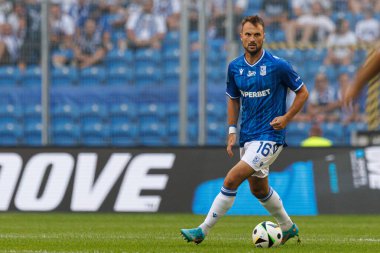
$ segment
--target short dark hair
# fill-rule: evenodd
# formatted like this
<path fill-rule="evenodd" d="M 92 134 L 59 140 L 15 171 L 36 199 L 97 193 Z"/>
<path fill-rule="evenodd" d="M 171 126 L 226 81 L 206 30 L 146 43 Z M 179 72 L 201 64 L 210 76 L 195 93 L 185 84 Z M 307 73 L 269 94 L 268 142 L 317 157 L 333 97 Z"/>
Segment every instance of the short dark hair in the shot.
<path fill-rule="evenodd" d="M 262 26 L 265 30 L 265 27 L 263 19 L 257 15 L 253 15 L 255 16 L 248 16 L 243 19 L 241 23 L 241 27 L 243 27 L 245 23 L 249 22 L 250 23 L 254 25 L 255 26 L 259 25 L 258 24 L 262 25 Z"/>

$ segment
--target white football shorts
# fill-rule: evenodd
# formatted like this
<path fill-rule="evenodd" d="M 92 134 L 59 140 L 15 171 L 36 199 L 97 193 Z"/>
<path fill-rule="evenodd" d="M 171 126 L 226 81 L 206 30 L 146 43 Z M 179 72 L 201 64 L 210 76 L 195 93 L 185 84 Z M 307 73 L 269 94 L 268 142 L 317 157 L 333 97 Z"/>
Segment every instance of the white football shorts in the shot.
<path fill-rule="evenodd" d="M 254 173 L 251 175 L 256 177 L 263 178 L 267 177 L 269 174 L 269 167 L 276 159 L 283 149 L 283 145 L 276 144 L 275 142 L 269 141 L 253 141 L 245 143 L 244 147 L 240 148 L 240 154 L 241 160 L 245 162 L 254 169 Z"/>

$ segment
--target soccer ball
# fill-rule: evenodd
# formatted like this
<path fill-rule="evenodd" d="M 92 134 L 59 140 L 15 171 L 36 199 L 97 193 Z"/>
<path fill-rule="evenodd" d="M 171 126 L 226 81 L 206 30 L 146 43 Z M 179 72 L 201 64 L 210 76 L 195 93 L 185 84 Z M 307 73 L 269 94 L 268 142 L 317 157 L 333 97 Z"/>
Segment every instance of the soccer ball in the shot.
<path fill-rule="evenodd" d="M 255 247 L 262 248 L 267 248 L 276 247 L 280 245 L 282 238 L 282 231 L 280 227 L 276 224 L 270 221 L 266 221 L 259 223 L 254 229 L 252 233 L 252 239 L 255 246 Z"/>

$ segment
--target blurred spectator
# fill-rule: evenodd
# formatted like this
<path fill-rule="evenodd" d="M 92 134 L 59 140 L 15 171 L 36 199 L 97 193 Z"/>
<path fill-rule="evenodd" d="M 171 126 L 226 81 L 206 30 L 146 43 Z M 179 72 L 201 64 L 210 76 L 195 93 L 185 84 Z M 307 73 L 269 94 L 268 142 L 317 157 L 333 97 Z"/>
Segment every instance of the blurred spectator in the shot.
<path fill-rule="evenodd" d="M 280 27 L 285 31 L 289 21 L 290 7 L 287 0 L 266 0 L 268 1 L 263 1 L 260 14 L 263 19 L 265 23 L 266 28 L 265 29 L 270 32 L 274 30 L 275 29 L 279 29 Z"/>
<path fill-rule="evenodd" d="M 129 16 L 130 16 L 134 13 L 136 13 L 141 12 L 142 8 L 142 5 L 141 0 L 127 0 L 128 4 L 126 6 L 127 11 L 128 15 Z"/>
<path fill-rule="evenodd" d="M 311 118 L 318 122 L 329 121 L 329 122 L 338 120 L 340 115 L 339 114 L 339 108 L 340 104 L 337 98 L 336 92 L 332 86 L 330 86 L 327 78 L 325 74 L 319 73 L 315 78 L 315 82 L 314 89 L 310 93 L 308 101 L 308 106 L 307 111 Z"/>
<path fill-rule="evenodd" d="M 89 18 L 93 16 L 97 6 L 89 0 L 74 0 L 69 2 L 65 3 L 63 8 L 65 12 L 66 13 L 70 15 L 74 20 L 75 26 L 78 28 L 83 28 L 85 21 Z"/>
<path fill-rule="evenodd" d="M 188 4 L 189 24 L 189 30 L 190 32 L 195 31 L 197 31 L 198 27 L 199 13 L 199 7 L 198 0 L 190 0 Z"/>
<path fill-rule="evenodd" d="M 162 15 L 165 19 L 168 30 L 177 30 L 179 29 L 180 19 L 180 11 L 181 9 L 180 0 L 154 0 L 154 9 L 153 13 L 157 15 Z"/>
<path fill-rule="evenodd" d="M 0 14 L 6 16 L 11 12 L 13 7 L 12 6 L 12 1 L 4 0 L 0 0 Z"/>
<path fill-rule="evenodd" d="M 20 2 L 15 2 L 13 5 L 13 9 L 10 13 L 6 14 L 0 12 L 0 24 L 2 24 L 7 23 L 11 25 L 13 30 L 13 34 L 14 32 L 18 38 L 23 39 L 25 35 L 26 23 L 26 11 L 24 7 L 24 4 Z"/>
<path fill-rule="evenodd" d="M 340 122 L 343 124 L 347 124 L 353 122 L 360 122 L 365 120 L 365 116 L 360 114 L 360 106 L 358 102 L 358 101 L 353 102 L 349 107 L 341 107 L 341 117 Z M 340 74 L 338 79 L 339 83 L 339 87 L 338 98 L 341 105 L 342 106 L 342 103 L 343 97 L 347 90 L 351 82 L 350 77 L 347 73 L 344 73 Z"/>
<path fill-rule="evenodd" d="M 62 47 L 66 48 L 70 48 L 74 34 L 75 30 L 75 25 L 74 21 L 72 17 L 66 14 L 62 13 L 60 4 L 54 3 L 50 5 L 50 11 L 49 16 L 50 20 L 49 25 L 50 23 L 50 41 L 52 49 L 56 49 Z"/>
<path fill-rule="evenodd" d="M 318 0 L 291 0 L 291 7 L 294 20 L 295 19 L 296 19 L 303 15 L 311 14 L 312 10 L 312 4 L 315 2 L 319 2 L 324 10 L 327 12 L 326 15 L 329 15 L 332 6 L 331 4 L 331 0 L 322 0 L 316 1 Z"/>
<path fill-rule="evenodd" d="M 103 42 L 103 34 L 96 30 L 96 21 L 93 19 L 88 19 L 85 23 L 84 29 L 80 33 L 79 38 L 75 39 L 74 52 L 74 60 L 77 66 L 81 68 L 84 68 L 100 63 L 105 56 L 107 51 L 105 46 Z"/>
<path fill-rule="evenodd" d="M 349 2 L 348 0 L 332 0 L 332 10 L 333 14 L 335 12 L 346 13 L 350 11 Z"/>
<path fill-rule="evenodd" d="M 39 64 L 40 60 L 41 44 L 41 6 L 39 0 L 27 0 L 25 5 L 26 11 L 26 35 L 20 50 L 20 55 L 18 63 L 20 70 L 24 70 L 28 64 Z"/>
<path fill-rule="evenodd" d="M 314 123 L 311 128 L 309 133 L 309 137 L 301 142 L 301 146 L 304 147 L 329 147 L 333 145 L 332 141 L 324 137 L 323 138 L 323 133 L 321 128 L 318 123 Z"/>
<path fill-rule="evenodd" d="M 0 65 L 4 65 L 15 64 L 19 53 L 19 49 L 21 44 L 21 41 L 14 32 L 11 25 L 7 23 L 0 25 Z"/>
<path fill-rule="evenodd" d="M 365 18 L 357 22 L 355 29 L 355 33 L 357 37 L 359 42 L 366 43 L 370 43 L 374 42 L 380 38 L 380 22 L 373 17 L 373 9 L 372 8 L 368 8 L 363 11 L 364 17 Z"/>
<path fill-rule="evenodd" d="M 375 3 L 379 1 L 375 0 L 348 0 L 349 7 L 351 12 L 356 15 L 360 15 L 365 9 L 374 9 L 374 8 L 376 4 Z"/>
<path fill-rule="evenodd" d="M 212 38 L 225 38 L 226 30 L 227 0 L 212 0 L 209 2 L 211 12 L 210 14 L 209 35 Z M 233 26 L 236 33 L 235 39 L 241 38 L 237 35 L 240 33 L 240 23 L 242 16 L 248 5 L 248 0 L 238 0 L 233 2 L 234 6 L 233 7 Z"/>
<path fill-rule="evenodd" d="M 153 0 L 143 0 L 143 7 L 141 13 L 133 13 L 129 18 L 126 25 L 127 32 L 127 36 L 129 44 L 128 46 L 134 49 L 150 47 L 151 48 L 161 48 L 161 44 L 164 37 L 166 33 L 166 28 L 165 21 L 163 17 L 158 15 L 153 15 Z"/>
<path fill-rule="evenodd" d="M 354 53 L 354 48 L 356 44 L 357 40 L 355 34 L 350 29 L 349 22 L 345 19 L 338 19 L 336 26 L 336 32 L 330 34 L 327 40 L 328 53 L 325 59 L 324 64 L 329 65 L 337 65 L 335 66 L 343 65 L 347 65 L 351 64 L 353 59 Z"/>
<path fill-rule="evenodd" d="M 335 26 L 331 19 L 325 14 L 326 12 L 321 3 L 317 2 L 313 2 L 311 5 L 311 11 L 303 14 L 293 23 L 293 27 L 290 26 L 287 30 L 287 39 L 289 44 L 294 44 L 297 34 L 300 34 L 301 39 L 300 40 L 301 43 L 306 44 L 312 42 L 324 42 L 329 34 L 335 30 Z"/>

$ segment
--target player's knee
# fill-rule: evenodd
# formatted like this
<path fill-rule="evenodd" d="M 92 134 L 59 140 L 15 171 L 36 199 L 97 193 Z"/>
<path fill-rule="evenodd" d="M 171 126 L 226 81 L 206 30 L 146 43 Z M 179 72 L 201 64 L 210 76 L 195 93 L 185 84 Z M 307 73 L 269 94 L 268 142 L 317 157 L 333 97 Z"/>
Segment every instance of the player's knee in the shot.
<path fill-rule="evenodd" d="M 223 185 L 225 188 L 232 189 L 237 189 L 238 185 L 237 186 L 236 180 L 235 180 L 231 177 L 227 176 L 224 181 Z"/>

